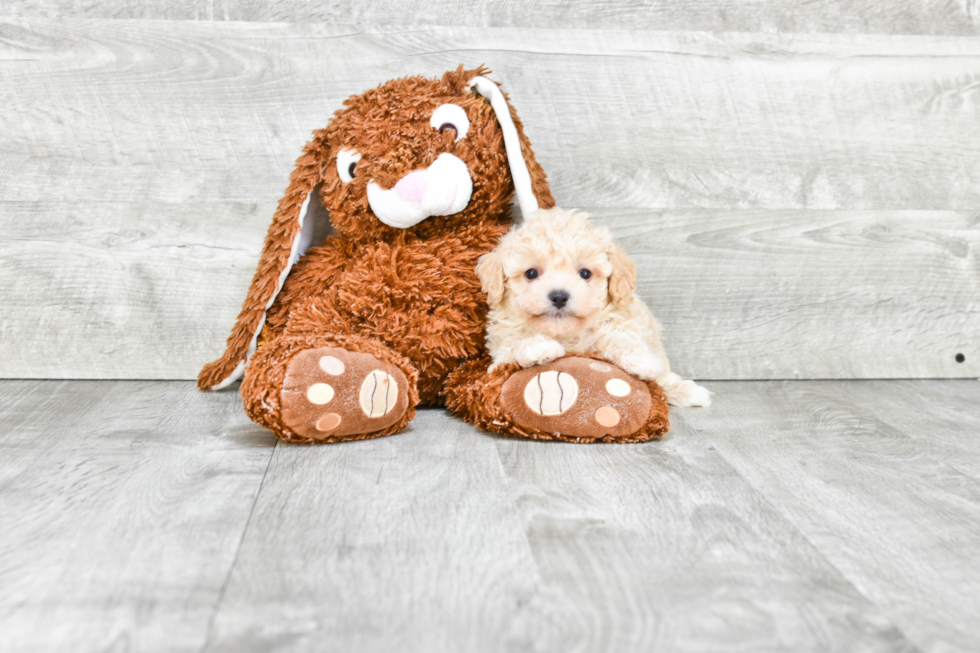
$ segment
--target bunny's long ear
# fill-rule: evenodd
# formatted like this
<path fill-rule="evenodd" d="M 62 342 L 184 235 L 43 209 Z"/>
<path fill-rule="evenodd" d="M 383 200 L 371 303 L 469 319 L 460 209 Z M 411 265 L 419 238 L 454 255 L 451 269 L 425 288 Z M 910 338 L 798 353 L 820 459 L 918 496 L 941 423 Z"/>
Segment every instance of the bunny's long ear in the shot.
<path fill-rule="evenodd" d="M 248 359 L 256 349 L 258 337 L 264 325 L 267 311 L 272 305 L 293 265 L 312 243 L 315 226 L 313 218 L 306 219 L 313 194 L 322 176 L 314 151 L 321 146 L 315 141 L 307 144 L 290 177 L 290 183 L 278 206 L 266 236 L 259 263 L 240 313 L 226 344 L 226 350 L 222 357 L 206 365 L 198 375 L 198 387 L 203 390 L 224 388 L 241 377 Z"/>
<path fill-rule="evenodd" d="M 506 95 L 501 91 L 496 83 L 485 77 L 478 76 L 469 81 L 469 86 L 481 95 L 489 100 L 503 132 L 506 151 L 517 198 L 524 216 L 528 216 L 539 208 L 549 209 L 555 206 L 546 175 L 534 156 L 529 140 L 524 133 L 523 126 L 516 112 L 510 104 Z"/>

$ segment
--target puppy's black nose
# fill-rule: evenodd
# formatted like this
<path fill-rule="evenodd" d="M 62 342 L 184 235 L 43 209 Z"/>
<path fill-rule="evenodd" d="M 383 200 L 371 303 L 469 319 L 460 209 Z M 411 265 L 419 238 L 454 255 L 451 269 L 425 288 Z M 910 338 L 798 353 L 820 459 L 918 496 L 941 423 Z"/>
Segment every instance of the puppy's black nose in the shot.
<path fill-rule="evenodd" d="M 547 296 L 555 308 L 561 309 L 566 305 L 569 299 L 569 292 L 562 290 L 553 290 Z"/>

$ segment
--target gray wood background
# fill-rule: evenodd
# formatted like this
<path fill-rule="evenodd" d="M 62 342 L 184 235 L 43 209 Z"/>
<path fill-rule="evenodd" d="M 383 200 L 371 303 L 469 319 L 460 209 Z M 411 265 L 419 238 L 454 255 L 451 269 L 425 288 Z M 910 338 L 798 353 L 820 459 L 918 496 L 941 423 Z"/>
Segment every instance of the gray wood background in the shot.
<path fill-rule="evenodd" d="M 459 64 L 487 64 L 512 96 L 561 205 L 589 210 L 623 238 L 642 271 L 640 292 L 664 323 L 673 364 L 682 374 L 708 379 L 980 377 L 980 113 L 980 5 L 977 1 L 752 3 L 722 1 L 592 3 L 327 2 L 6 0 L 0 8 L 0 336 L 0 378 L 188 379 L 220 352 L 245 293 L 269 219 L 301 146 L 347 96 L 399 75 L 440 73 Z"/>
<path fill-rule="evenodd" d="M 306 0 L 5 0 L 5 15 L 33 18 L 125 18 L 187 20 L 281 22 L 326 22 L 352 24 L 473 26 L 477 27 L 608 28 L 708 31 L 916 34 L 945 35 L 980 35 L 980 4 L 975 0 L 897 0 L 885 3 L 872 0 L 753 0 L 749 1 L 727 0 L 629 0 L 597 2 L 593 0 L 483 0 L 468 2 L 464 0 L 324 0 L 317 2 Z"/>

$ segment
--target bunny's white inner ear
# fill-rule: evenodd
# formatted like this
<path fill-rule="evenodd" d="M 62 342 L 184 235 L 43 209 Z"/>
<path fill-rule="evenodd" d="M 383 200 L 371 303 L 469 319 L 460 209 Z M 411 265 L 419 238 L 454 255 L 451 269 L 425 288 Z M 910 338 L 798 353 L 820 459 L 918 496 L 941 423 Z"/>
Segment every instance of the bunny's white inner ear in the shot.
<path fill-rule="evenodd" d="M 276 289 L 268 301 L 261 318 L 249 344 L 245 361 L 242 361 L 228 377 L 212 388 L 214 390 L 220 390 L 230 385 L 241 378 L 248 360 L 252 357 L 257 348 L 257 341 L 266 321 L 266 312 L 271 308 L 292 268 L 298 260 L 313 243 L 317 222 L 315 218 L 315 211 L 310 211 L 311 200 L 317 192 L 316 188 L 308 194 L 301 207 L 298 219 L 300 229 L 293 241 L 289 257 L 286 264 L 279 277 Z"/>
<path fill-rule="evenodd" d="M 490 80 L 484 77 L 479 76 L 472 79 L 469 83 L 469 87 L 475 89 L 479 94 L 488 99 L 502 129 L 508 161 L 514 183 L 516 196 L 525 217 L 538 210 L 538 203 L 533 191 L 529 171 L 521 149 L 520 139 L 505 99 L 498 86 Z"/>
<path fill-rule="evenodd" d="M 299 219 L 301 224 L 300 242 L 297 259 L 302 257 L 310 247 L 321 244 L 329 236 L 336 232 L 329 219 L 329 213 L 321 202 L 318 185 L 308 196 L 302 208 Z"/>

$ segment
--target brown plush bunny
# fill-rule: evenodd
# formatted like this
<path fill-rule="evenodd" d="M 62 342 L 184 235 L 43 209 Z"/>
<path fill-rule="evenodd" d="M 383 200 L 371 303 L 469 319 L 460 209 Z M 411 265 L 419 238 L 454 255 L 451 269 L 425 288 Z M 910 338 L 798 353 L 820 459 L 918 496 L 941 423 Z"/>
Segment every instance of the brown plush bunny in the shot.
<path fill-rule="evenodd" d="M 327 126 L 306 145 L 268 232 L 259 265 L 223 356 L 202 369 L 197 382 L 201 389 L 220 389 L 243 375 L 241 394 L 248 415 L 286 441 L 331 442 L 386 436 L 407 426 L 417 405 L 437 405 L 447 401 L 465 418 L 477 424 L 498 421 L 499 406 L 472 405 L 473 393 L 489 380 L 484 342 L 487 307 L 475 270 L 477 259 L 492 249 L 511 224 L 509 202 L 516 193 L 524 212 L 555 206 L 545 176 L 535 159 L 518 117 L 484 69 L 464 70 L 462 66 L 438 79 L 400 78 L 348 99 Z M 309 199 L 317 192 L 335 231 L 322 244 L 310 248 L 315 228 Z M 548 431 L 514 425 L 513 434 L 555 438 Z M 455 383 L 447 387 L 450 372 L 459 368 Z"/>

